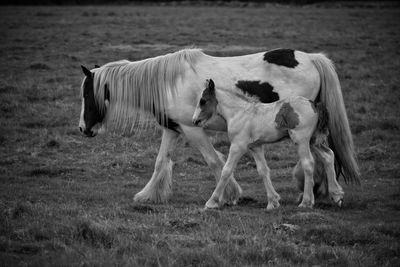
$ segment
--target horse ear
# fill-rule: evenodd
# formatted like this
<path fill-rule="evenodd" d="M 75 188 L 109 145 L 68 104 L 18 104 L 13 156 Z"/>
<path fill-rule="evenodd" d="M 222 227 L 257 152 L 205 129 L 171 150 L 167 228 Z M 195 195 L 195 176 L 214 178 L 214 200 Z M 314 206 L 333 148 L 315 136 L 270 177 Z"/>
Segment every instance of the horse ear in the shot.
<path fill-rule="evenodd" d="M 92 74 L 89 69 L 88 70 L 85 66 L 81 65 L 82 70 L 84 74 L 88 77 L 91 77 Z"/>
<path fill-rule="evenodd" d="M 95 68 L 100 68 L 100 65 L 95 64 Z"/>
<path fill-rule="evenodd" d="M 213 94 L 215 91 L 215 85 L 212 79 L 210 79 L 208 84 L 208 88 Z"/>

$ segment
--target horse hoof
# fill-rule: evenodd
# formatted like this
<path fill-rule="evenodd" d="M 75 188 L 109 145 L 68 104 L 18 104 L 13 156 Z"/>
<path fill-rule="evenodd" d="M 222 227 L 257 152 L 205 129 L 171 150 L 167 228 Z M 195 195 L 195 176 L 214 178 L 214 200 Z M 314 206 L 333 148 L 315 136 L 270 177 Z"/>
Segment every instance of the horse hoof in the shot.
<path fill-rule="evenodd" d="M 205 209 L 215 209 L 219 208 L 218 202 L 217 202 L 213 200 L 208 200 L 206 204 L 205 205 Z"/>
<path fill-rule="evenodd" d="M 310 203 L 305 203 L 303 202 L 297 207 L 302 208 L 311 208 L 314 206 Z"/>
<path fill-rule="evenodd" d="M 133 202 L 147 202 L 148 200 L 148 198 L 144 197 L 143 194 L 141 194 L 140 192 L 135 195 L 133 200 L 135 201 Z"/>
<path fill-rule="evenodd" d="M 343 193 L 331 193 L 331 199 L 338 207 L 342 207 L 343 203 L 344 195 Z"/>

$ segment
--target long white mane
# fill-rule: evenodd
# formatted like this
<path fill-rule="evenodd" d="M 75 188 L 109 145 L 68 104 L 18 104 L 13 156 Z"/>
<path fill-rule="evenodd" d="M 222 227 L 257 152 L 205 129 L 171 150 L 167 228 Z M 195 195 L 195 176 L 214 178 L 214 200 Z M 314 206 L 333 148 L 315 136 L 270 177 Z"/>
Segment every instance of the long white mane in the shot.
<path fill-rule="evenodd" d="M 134 62 L 123 60 L 109 63 L 99 68 L 94 70 L 94 93 L 98 108 L 103 111 L 106 108 L 104 98 L 106 86 L 110 94 L 110 106 L 105 119 L 103 123 L 107 124 L 112 123 L 113 127 L 127 129 L 131 132 L 137 125 L 141 130 L 149 125 L 149 117 L 154 115 L 159 122 L 164 126 L 168 117 L 166 109 L 167 95 L 170 93 L 174 95 L 178 78 L 183 76 L 186 70 L 193 67 L 197 60 L 205 55 L 200 49 L 186 49 L 177 52 L 165 55 Z"/>

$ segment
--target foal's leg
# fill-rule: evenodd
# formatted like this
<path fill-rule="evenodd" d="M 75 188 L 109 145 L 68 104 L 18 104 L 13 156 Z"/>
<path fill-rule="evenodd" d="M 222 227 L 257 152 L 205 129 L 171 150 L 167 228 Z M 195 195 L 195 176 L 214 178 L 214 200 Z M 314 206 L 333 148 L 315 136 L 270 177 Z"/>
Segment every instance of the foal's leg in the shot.
<path fill-rule="evenodd" d="M 229 179 L 232 175 L 235 167 L 241 156 L 245 153 L 246 149 L 242 147 L 235 144 L 231 144 L 229 154 L 227 161 L 224 166 L 221 173 L 221 178 L 220 178 L 216 187 L 212 195 L 205 205 L 206 208 L 218 208 L 220 203 L 222 206 L 222 201 L 223 193 L 230 179 Z"/>
<path fill-rule="evenodd" d="M 298 152 L 300 160 L 301 165 L 304 172 L 304 190 L 302 202 L 300 203 L 299 207 L 306 208 L 312 208 L 314 204 L 313 186 L 314 186 L 313 174 L 314 168 L 314 160 L 310 150 L 309 139 L 298 144 Z"/>
<path fill-rule="evenodd" d="M 263 146 L 258 146 L 260 147 L 255 147 L 251 149 L 250 150 L 251 153 L 256 162 L 257 168 L 257 170 L 259 174 L 263 180 L 267 193 L 268 203 L 267 207 L 267 211 L 271 210 L 280 206 L 279 204 L 280 196 L 275 190 L 272 184 L 270 177 L 270 170 L 265 159 Z"/>
<path fill-rule="evenodd" d="M 324 162 L 324 166 L 327 174 L 328 184 L 328 188 L 329 194 L 332 200 L 340 207 L 342 206 L 343 199 L 344 195 L 344 192 L 342 188 L 336 179 L 336 175 L 334 165 L 334 154 L 332 150 L 328 147 L 324 146 L 320 149 L 319 150 L 321 155 Z"/>
<path fill-rule="evenodd" d="M 179 133 L 172 131 L 168 129 L 163 129 L 162 139 L 160 149 L 157 157 L 153 174 L 151 178 L 144 188 L 138 193 L 134 196 L 134 201 L 141 202 L 153 202 L 158 203 L 167 201 L 172 192 L 171 186 L 172 184 L 172 169 L 173 163 L 171 159 L 171 155 L 176 145 L 178 139 Z"/>
<path fill-rule="evenodd" d="M 194 127 L 181 126 L 182 129 L 185 135 L 193 146 L 195 146 L 200 151 L 208 165 L 211 169 L 214 175 L 217 182 L 218 182 L 221 176 L 221 172 L 224 165 L 224 159 L 223 154 L 215 150 L 210 141 L 208 137 L 202 128 Z M 242 193 L 242 189 L 241 188 L 232 175 L 231 175 L 228 183 L 223 193 L 221 203 L 233 204 L 235 205 Z"/>
<path fill-rule="evenodd" d="M 293 179 L 296 181 L 297 185 L 299 191 L 301 191 L 298 196 L 296 202 L 298 204 L 300 204 L 302 200 L 303 196 L 304 188 L 304 173 L 301 167 L 301 163 L 302 162 L 298 161 L 294 168 L 292 172 Z"/>

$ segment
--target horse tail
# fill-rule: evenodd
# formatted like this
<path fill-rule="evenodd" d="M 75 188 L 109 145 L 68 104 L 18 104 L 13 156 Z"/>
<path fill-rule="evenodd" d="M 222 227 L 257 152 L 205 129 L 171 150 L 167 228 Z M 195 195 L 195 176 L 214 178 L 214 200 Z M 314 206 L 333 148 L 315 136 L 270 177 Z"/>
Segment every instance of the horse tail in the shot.
<path fill-rule="evenodd" d="M 320 76 L 320 85 L 319 100 L 326 108 L 329 117 L 328 126 L 330 134 L 328 138 L 329 145 L 335 155 L 335 162 L 336 172 L 338 176 L 342 174 L 346 183 L 351 182 L 360 183 L 360 174 L 358 165 L 356 160 L 352 136 L 344 103 L 339 79 L 332 61 L 323 54 L 310 54 L 311 60 L 318 71 Z"/>

